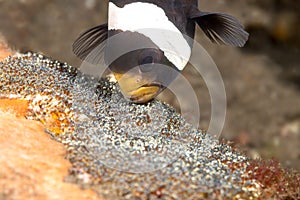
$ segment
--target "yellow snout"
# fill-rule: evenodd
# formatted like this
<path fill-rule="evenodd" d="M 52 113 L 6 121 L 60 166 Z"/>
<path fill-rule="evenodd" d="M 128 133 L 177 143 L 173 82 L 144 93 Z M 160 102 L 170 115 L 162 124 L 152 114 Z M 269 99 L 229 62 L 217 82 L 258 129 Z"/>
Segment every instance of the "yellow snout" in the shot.
<path fill-rule="evenodd" d="M 136 103 L 145 103 L 153 99 L 158 95 L 160 91 L 160 87 L 156 86 L 144 86 L 130 92 L 126 95 L 129 100 Z"/>
<path fill-rule="evenodd" d="M 137 74 L 132 73 L 120 74 L 114 73 L 114 75 L 120 87 L 122 93 L 126 99 L 132 102 L 137 103 L 145 103 L 153 99 L 160 93 L 162 89 L 161 85 L 160 85 L 156 83 L 149 77 L 146 78 L 141 76 Z"/>

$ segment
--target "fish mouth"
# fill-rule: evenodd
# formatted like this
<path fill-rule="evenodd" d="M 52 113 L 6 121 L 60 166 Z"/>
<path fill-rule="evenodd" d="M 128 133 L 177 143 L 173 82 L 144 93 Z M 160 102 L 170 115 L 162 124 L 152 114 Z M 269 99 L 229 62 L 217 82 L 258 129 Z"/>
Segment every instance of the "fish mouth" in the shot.
<path fill-rule="evenodd" d="M 135 103 L 146 103 L 151 100 L 155 98 L 162 90 L 163 88 L 161 84 L 157 83 L 153 83 L 149 84 L 145 84 L 136 89 L 131 91 L 126 94 L 127 99 Z"/>
<path fill-rule="evenodd" d="M 122 74 L 114 73 L 114 75 L 120 87 L 122 93 L 125 99 L 132 102 L 136 103 L 140 103 L 140 104 L 149 102 L 150 101 L 156 97 L 164 88 L 162 84 L 157 81 L 152 81 L 145 78 L 140 77 L 135 74 Z"/>

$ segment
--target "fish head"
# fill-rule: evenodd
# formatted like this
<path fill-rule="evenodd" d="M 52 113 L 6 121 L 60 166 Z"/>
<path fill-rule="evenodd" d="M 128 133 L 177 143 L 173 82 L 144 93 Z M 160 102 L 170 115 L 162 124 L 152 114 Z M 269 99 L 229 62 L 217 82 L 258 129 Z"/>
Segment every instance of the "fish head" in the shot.
<path fill-rule="evenodd" d="M 127 100 L 136 103 L 145 103 L 153 99 L 158 95 L 175 79 L 179 72 L 168 60 L 164 55 L 164 52 L 159 49 L 153 48 L 148 48 L 132 51 L 121 56 L 113 62 L 111 64 L 109 67 L 113 73 L 120 87 L 122 93 Z"/>

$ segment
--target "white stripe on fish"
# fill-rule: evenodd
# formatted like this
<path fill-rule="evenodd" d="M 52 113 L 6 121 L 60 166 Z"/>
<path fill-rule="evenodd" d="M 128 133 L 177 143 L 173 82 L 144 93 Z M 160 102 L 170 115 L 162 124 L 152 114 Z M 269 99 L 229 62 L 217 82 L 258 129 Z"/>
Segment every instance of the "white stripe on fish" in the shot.
<path fill-rule="evenodd" d="M 191 55 L 191 48 L 182 34 L 178 29 L 168 18 L 165 13 L 163 9 L 153 4 L 149 3 L 136 2 L 128 4 L 121 8 L 111 2 L 109 3 L 108 30 L 119 30 L 126 31 L 137 32 L 151 39 L 164 53 L 168 60 L 176 66 L 179 70 L 183 70 L 187 63 Z"/>

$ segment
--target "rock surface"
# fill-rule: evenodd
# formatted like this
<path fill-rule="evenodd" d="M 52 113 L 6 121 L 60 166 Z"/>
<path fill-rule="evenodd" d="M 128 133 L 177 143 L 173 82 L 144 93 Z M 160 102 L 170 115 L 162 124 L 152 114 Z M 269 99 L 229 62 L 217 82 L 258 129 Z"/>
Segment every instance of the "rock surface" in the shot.
<path fill-rule="evenodd" d="M 62 145 L 51 139 L 49 135 L 45 133 L 43 125 L 41 123 L 14 116 L 14 115 L 8 112 L 0 111 L 0 161 L 1 165 L 0 178 L 0 199 L 81 199 L 98 199 L 96 193 L 89 190 L 81 190 L 78 186 L 64 182 L 64 178 L 68 173 L 68 169 L 72 166 L 64 157 L 66 151 Z M 24 105 L 12 100 L 12 103 L 23 109 Z M 14 112 L 23 115 L 22 111 L 19 113 L 16 109 Z"/>
<path fill-rule="evenodd" d="M 141 105 L 130 103 L 124 99 L 117 85 L 105 79 L 99 81 L 95 78 L 84 75 L 74 68 L 36 53 L 27 53 L 8 58 L 0 64 L 1 84 L 0 94 L 6 98 L 15 97 L 28 101 L 28 110 L 26 117 L 41 121 L 49 133 L 67 147 L 67 157 L 71 162 L 69 181 L 79 183 L 82 187 L 95 189 L 100 197 L 107 199 L 128 199 L 139 198 L 143 199 L 152 198 L 176 199 L 211 198 L 219 197 L 230 198 L 247 198 L 258 197 L 260 193 L 260 186 L 255 179 L 249 179 L 249 175 L 246 170 L 249 163 L 247 158 L 234 150 L 228 145 L 222 144 L 199 130 L 194 129 L 173 109 L 167 105 L 157 100 Z M 46 162 L 54 163 L 50 159 L 46 158 Z M 41 147 L 35 147 L 39 152 Z M 189 182 L 189 188 L 184 187 Z"/>
<path fill-rule="evenodd" d="M 44 131 L 45 127 L 39 122 L 25 119 L 28 111 L 29 101 L 17 99 L 0 99 L 0 161 L 1 165 L 0 176 L 0 199 L 84 199 L 88 200 L 95 199 L 99 199 L 96 193 L 90 190 L 82 190 L 76 185 L 64 182 L 65 177 L 68 173 L 68 169 L 72 166 L 65 158 L 66 151 L 63 145 L 55 141 Z M 11 53 L 3 41 L 0 40 L 0 63 L 2 58 L 6 57 Z"/>
<path fill-rule="evenodd" d="M 9 146 L 0 150 L 2 162 L 6 163 L 4 170 L 10 173 L 1 174 L 0 184 L 4 185 L 2 193 L 5 198 L 17 198 L 21 195 L 34 198 L 64 199 L 85 198 L 95 198 L 95 194 L 90 191 L 80 191 L 77 186 L 62 182 L 64 176 L 69 168 L 69 174 L 66 180 L 85 188 L 93 189 L 101 198 L 110 199 L 229 199 L 249 199 L 285 197 L 294 198 L 299 197 L 298 188 L 299 176 L 292 176 L 291 180 L 295 180 L 295 184 L 273 187 L 274 185 L 286 180 L 283 172 L 279 166 L 273 164 L 270 169 L 264 165 L 260 166 L 226 144 L 221 143 L 200 131 L 191 128 L 175 110 L 163 103 L 157 100 L 144 105 L 138 105 L 126 102 L 122 96 L 116 84 L 110 82 L 105 79 L 99 81 L 80 73 L 70 66 L 51 59 L 39 54 L 28 53 L 12 57 L 0 62 L 1 82 L 2 87 L 0 91 L 1 95 L 7 98 L 18 97 L 18 101 L 7 99 L 5 105 L 21 103 L 13 108 L 14 112 L 25 113 L 26 117 L 41 121 L 47 130 L 55 139 L 60 141 L 67 149 L 66 156 L 72 165 L 62 158 L 65 153 L 62 145 L 52 140 L 50 136 L 45 134 L 42 126 L 24 119 L 12 118 L 7 114 L 0 115 L 1 146 Z M 270 181 L 263 178 L 266 174 L 270 177 Z M 22 180 L 12 184 L 7 184 L 17 180 Z M 56 192 L 57 187 L 60 191 Z"/>

